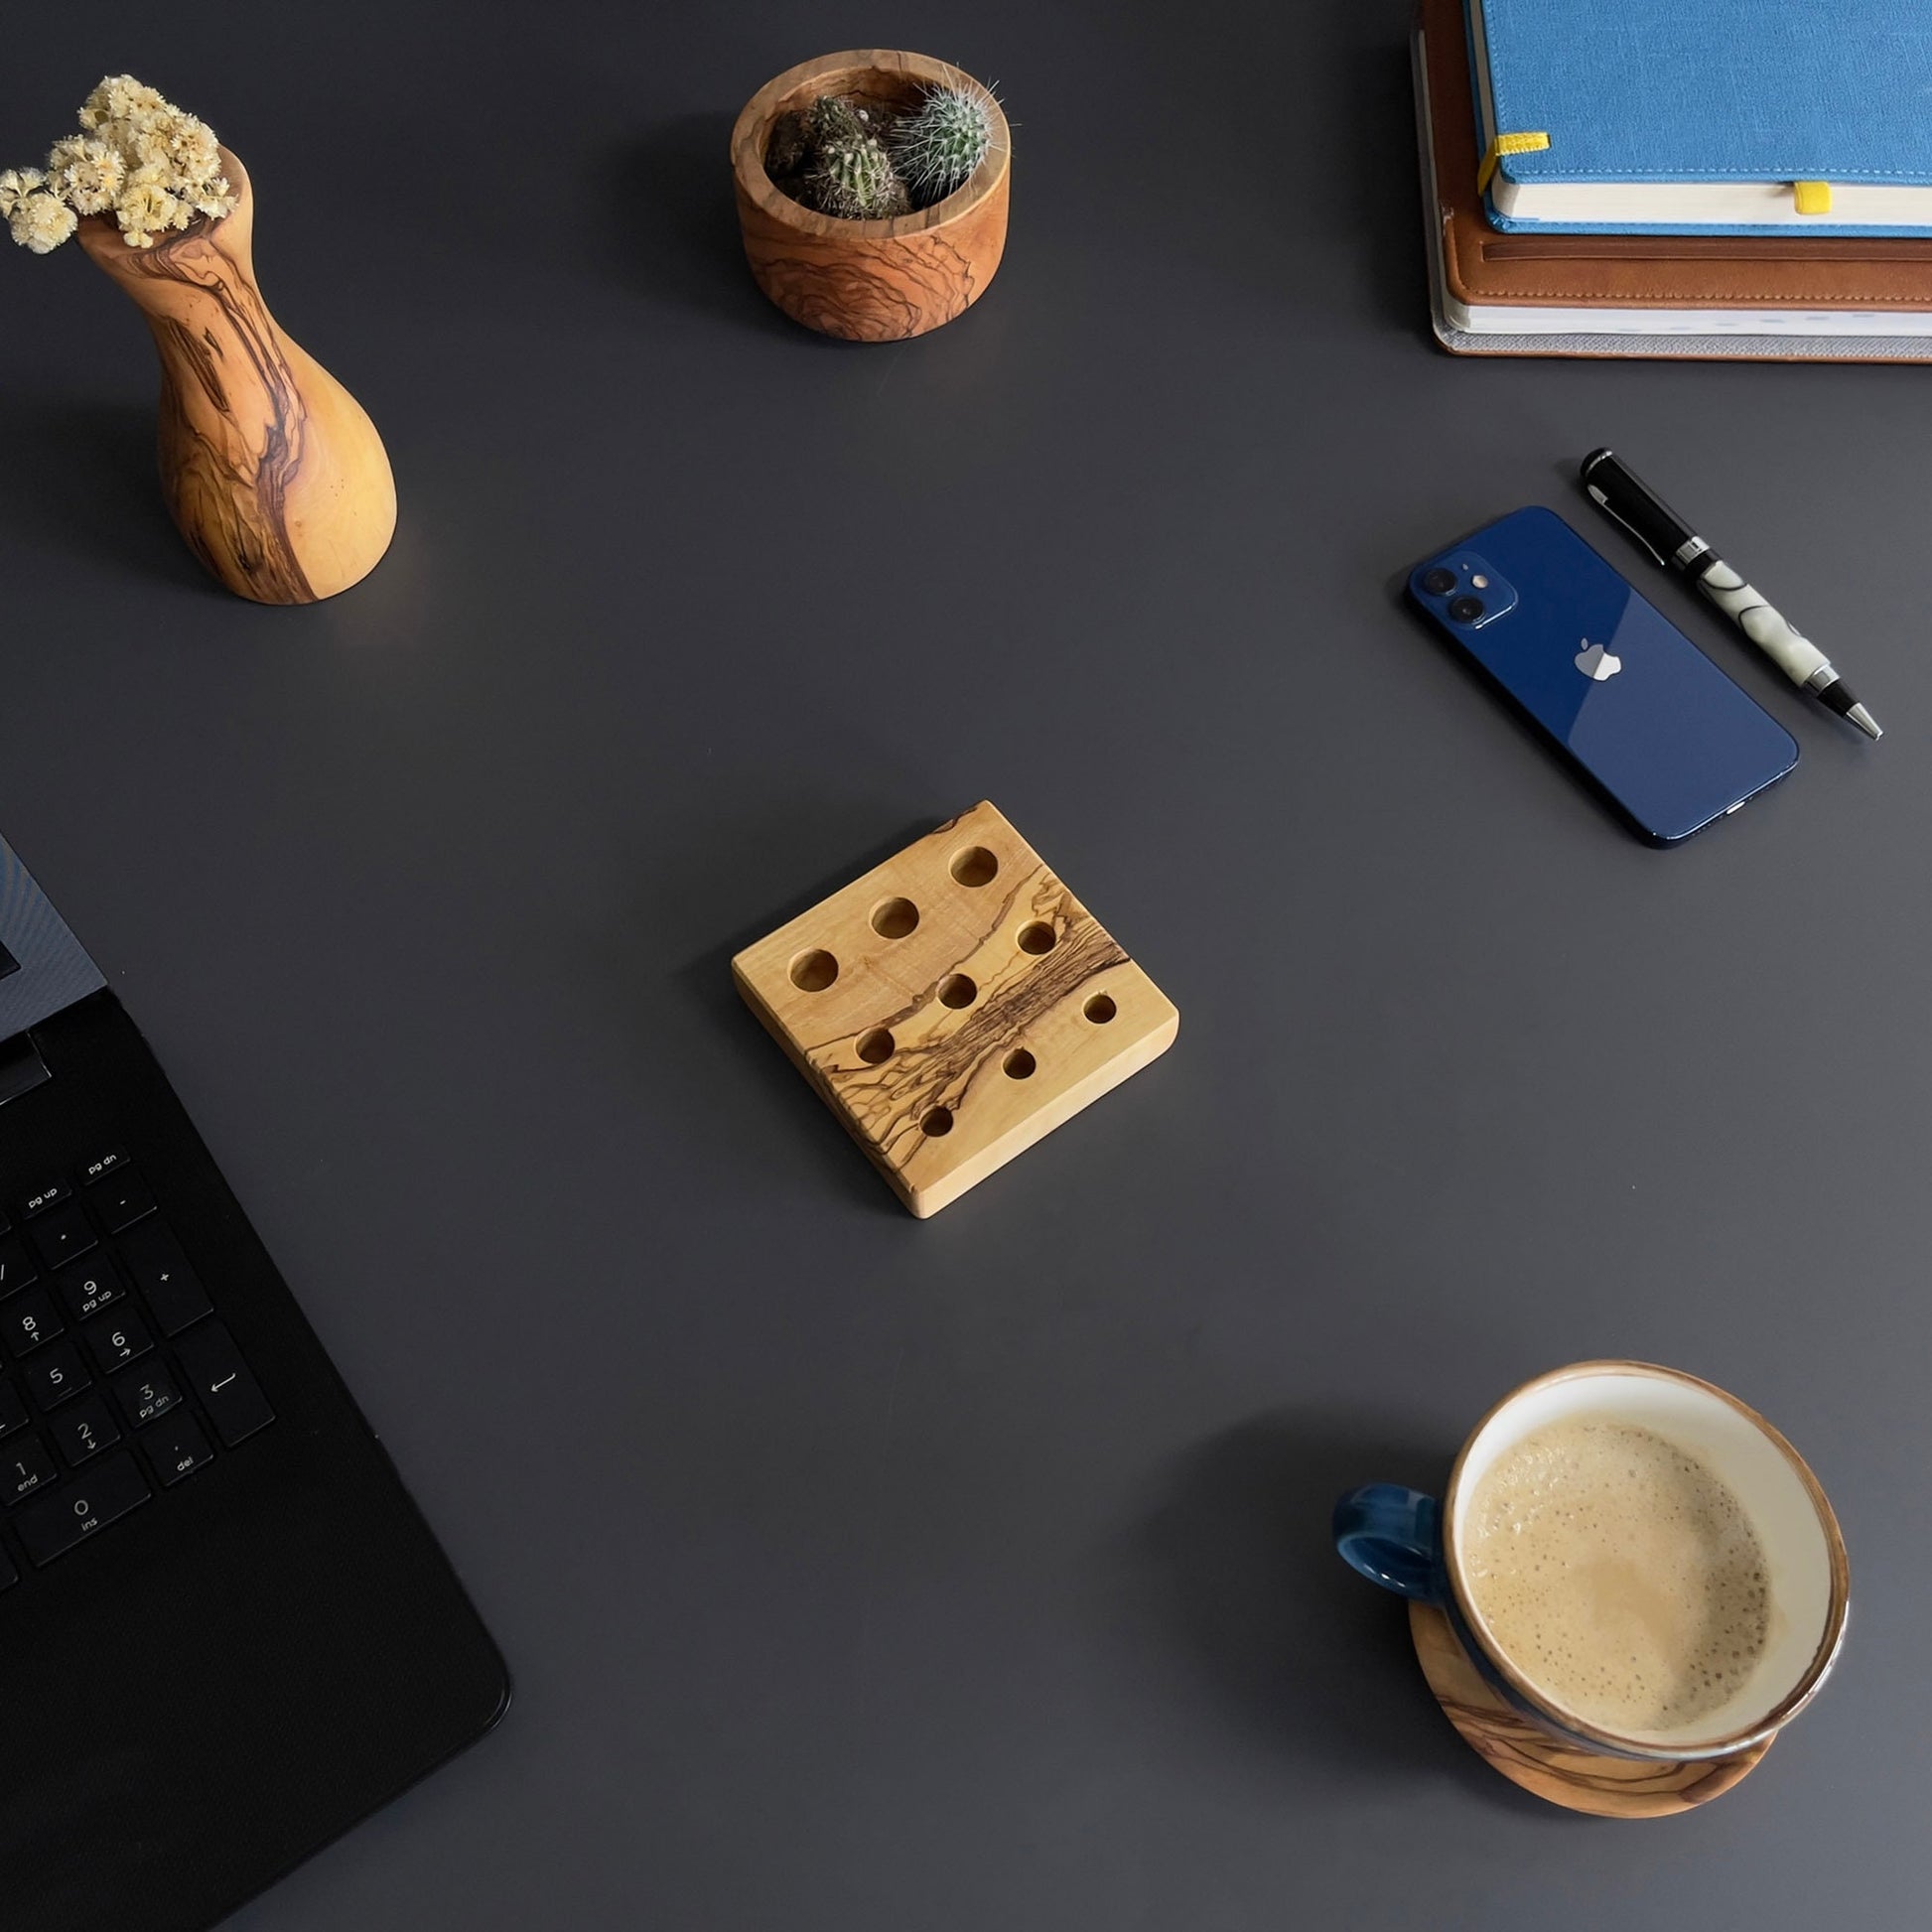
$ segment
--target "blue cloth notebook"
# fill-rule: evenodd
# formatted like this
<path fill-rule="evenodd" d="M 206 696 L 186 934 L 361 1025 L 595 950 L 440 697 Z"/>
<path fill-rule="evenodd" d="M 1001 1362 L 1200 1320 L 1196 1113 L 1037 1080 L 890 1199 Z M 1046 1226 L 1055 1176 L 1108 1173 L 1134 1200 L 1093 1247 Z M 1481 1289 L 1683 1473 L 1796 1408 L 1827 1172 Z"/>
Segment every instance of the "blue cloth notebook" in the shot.
<path fill-rule="evenodd" d="M 1488 211 L 1502 229 L 1734 234 L 1793 229 L 1824 235 L 1932 234 L 1932 0 L 1466 0 Z"/>

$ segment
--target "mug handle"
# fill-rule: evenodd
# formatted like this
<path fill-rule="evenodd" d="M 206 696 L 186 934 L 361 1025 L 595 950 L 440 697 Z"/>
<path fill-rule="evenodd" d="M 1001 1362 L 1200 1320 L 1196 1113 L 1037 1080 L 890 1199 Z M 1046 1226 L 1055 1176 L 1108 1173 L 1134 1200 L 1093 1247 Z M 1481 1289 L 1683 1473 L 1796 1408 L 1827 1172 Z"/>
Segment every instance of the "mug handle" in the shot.
<path fill-rule="evenodd" d="M 1392 1483 L 1370 1483 L 1343 1495 L 1334 1506 L 1332 1532 L 1338 1554 L 1359 1574 L 1395 1593 L 1423 1602 L 1440 1603 L 1444 1597 L 1439 1506 L 1434 1496 Z"/>

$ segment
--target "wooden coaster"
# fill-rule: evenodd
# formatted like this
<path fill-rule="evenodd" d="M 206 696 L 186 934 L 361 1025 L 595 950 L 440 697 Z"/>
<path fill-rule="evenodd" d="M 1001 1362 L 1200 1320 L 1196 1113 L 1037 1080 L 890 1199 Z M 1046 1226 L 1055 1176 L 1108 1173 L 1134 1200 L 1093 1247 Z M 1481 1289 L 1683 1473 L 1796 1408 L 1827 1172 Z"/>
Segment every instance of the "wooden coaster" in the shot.
<path fill-rule="evenodd" d="M 1177 1033 L 1178 1012 L 999 812 L 983 801 L 737 956 L 732 967 L 740 992 L 916 1217 L 937 1211 L 1163 1052 Z"/>
<path fill-rule="evenodd" d="M 1728 1791 L 1751 1771 L 1770 1747 L 1771 1739 L 1724 1758 L 1696 1763 L 1671 1763 L 1607 1757 L 1567 1746 L 1517 1714 L 1490 1689 L 1466 1657 L 1444 1611 L 1434 1605 L 1410 1602 L 1411 1637 L 1429 1685 L 1460 1736 L 1495 1769 L 1517 1785 L 1560 1807 L 1606 1818 L 1657 1818 L 1692 1810 Z"/>

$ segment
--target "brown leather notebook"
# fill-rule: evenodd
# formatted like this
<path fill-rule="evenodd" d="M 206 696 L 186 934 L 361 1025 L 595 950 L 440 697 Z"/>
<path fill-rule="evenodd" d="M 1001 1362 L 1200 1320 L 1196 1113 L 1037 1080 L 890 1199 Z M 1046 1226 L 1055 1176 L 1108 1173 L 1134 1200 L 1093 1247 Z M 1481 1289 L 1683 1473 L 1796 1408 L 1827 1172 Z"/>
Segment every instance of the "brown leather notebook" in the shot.
<path fill-rule="evenodd" d="M 1501 233 L 1486 221 L 1476 186 L 1477 143 L 1462 0 L 1419 0 L 1418 19 L 1423 32 L 1446 296 L 1462 307 L 1827 311 L 1886 315 L 1932 310 L 1932 238 L 1838 238 Z M 1793 331 L 1794 350 L 1805 332 Z"/>

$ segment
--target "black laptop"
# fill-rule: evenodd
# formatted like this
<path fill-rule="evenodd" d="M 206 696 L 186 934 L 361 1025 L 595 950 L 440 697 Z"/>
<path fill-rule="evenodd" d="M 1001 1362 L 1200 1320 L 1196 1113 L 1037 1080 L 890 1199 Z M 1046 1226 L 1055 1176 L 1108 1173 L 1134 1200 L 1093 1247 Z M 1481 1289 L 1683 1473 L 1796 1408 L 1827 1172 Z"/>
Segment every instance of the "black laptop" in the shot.
<path fill-rule="evenodd" d="M 11 850 L 0 841 L 0 1923 L 11 1932 L 201 1932 L 493 1725 L 510 1698 L 504 1663 L 379 1443 L 338 1375 L 136 1027 Z"/>

